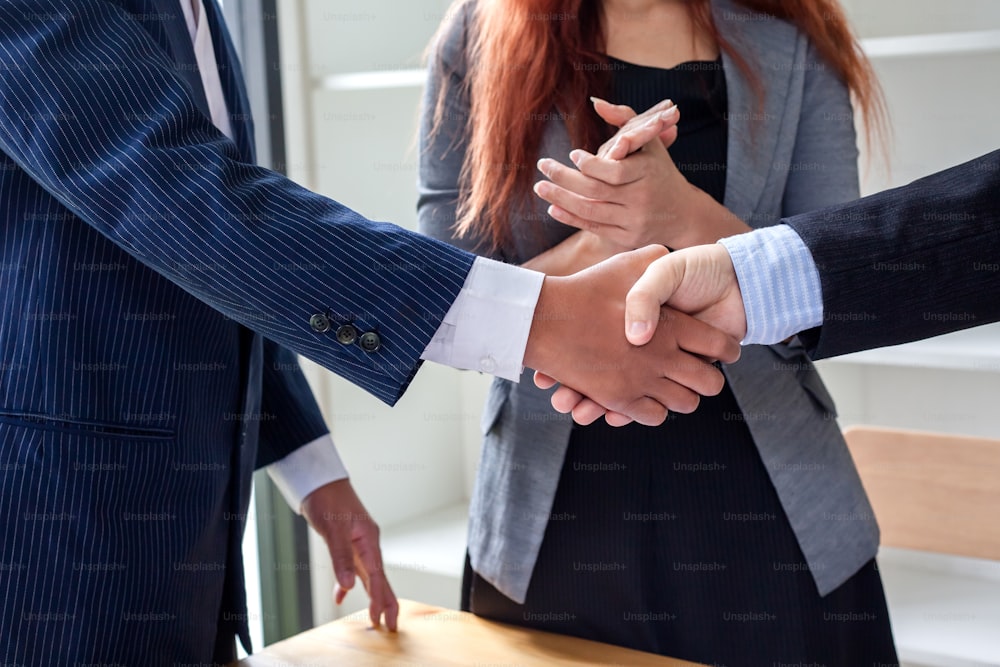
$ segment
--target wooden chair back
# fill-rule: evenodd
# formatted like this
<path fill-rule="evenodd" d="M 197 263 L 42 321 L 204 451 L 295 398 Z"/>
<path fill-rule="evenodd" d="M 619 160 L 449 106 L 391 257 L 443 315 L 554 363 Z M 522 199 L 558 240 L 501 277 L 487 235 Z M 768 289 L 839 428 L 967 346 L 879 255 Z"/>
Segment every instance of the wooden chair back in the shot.
<path fill-rule="evenodd" d="M 865 426 L 847 428 L 844 434 L 879 523 L 883 545 L 996 560 L 1000 560 L 1000 440 Z"/>

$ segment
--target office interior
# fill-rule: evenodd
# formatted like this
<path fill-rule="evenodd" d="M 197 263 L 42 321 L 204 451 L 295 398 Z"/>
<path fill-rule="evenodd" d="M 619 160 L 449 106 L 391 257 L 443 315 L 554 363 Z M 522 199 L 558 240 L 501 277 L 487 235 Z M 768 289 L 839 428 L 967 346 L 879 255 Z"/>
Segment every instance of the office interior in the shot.
<path fill-rule="evenodd" d="M 424 81 L 424 51 L 449 9 L 451 1 L 228 0 L 224 9 L 239 41 L 256 110 L 261 158 L 300 183 L 376 219 L 416 229 L 417 122 Z M 303 362 L 359 496 L 381 527 L 386 570 L 398 596 L 456 609 L 465 555 L 465 519 L 481 445 L 480 414 L 490 377 L 425 364 L 402 400 L 393 409 L 320 368 Z M 1000 147 L 1000 84 L 1000 3 L 995 0 L 878 0 L 841 0 L 885 90 L 891 124 L 885 156 L 862 149 L 862 191 L 869 193 L 902 184 Z M 1000 325 L 989 325 L 926 341 L 819 362 L 819 370 L 837 403 L 839 424 L 844 428 L 861 424 L 1000 439 L 996 405 L 1000 392 Z M 885 547 L 879 555 L 903 665 L 1000 665 L 1000 561 Z M 360 587 L 338 608 L 330 596 L 334 581 L 325 544 L 296 517 L 280 511 L 282 501 L 264 476 L 258 476 L 255 507 L 260 516 L 249 522 L 245 545 L 254 643 L 260 647 L 297 631 L 365 610 L 368 601 Z M 981 529 L 996 536 L 1000 521 Z M 941 600 L 940 606 L 923 605 L 927 598 Z"/>

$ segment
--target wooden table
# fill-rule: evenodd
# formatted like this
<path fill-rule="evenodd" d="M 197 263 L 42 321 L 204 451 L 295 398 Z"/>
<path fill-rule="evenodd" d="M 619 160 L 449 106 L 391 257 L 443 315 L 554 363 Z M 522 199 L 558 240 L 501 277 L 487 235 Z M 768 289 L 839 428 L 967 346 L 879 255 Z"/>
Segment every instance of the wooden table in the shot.
<path fill-rule="evenodd" d="M 272 645 L 234 665 L 241 667 L 318 667 L 326 665 L 344 665 L 366 667 L 381 665 L 403 666 L 504 665 L 511 667 L 574 665 L 625 665 L 637 667 L 699 667 L 691 663 L 591 641 L 486 621 L 469 613 L 445 609 L 400 599 L 399 632 L 371 629 L 366 610 L 313 629 Z"/>

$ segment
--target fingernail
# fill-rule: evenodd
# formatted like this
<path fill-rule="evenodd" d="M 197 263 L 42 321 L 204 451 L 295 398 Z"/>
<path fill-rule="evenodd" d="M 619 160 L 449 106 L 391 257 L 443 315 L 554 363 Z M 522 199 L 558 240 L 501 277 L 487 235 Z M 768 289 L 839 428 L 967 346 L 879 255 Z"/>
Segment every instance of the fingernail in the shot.
<path fill-rule="evenodd" d="M 644 335 L 649 331 L 650 325 L 649 321 L 637 320 L 630 323 L 629 330 L 632 337 L 638 337 Z"/>
<path fill-rule="evenodd" d="M 536 164 L 537 169 L 548 177 L 548 166 L 549 158 L 543 158 L 538 160 Z"/>
<path fill-rule="evenodd" d="M 539 181 L 534 184 L 533 190 L 537 196 L 544 197 L 547 191 L 548 183 L 547 181 Z"/>
<path fill-rule="evenodd" d="M 678 112 L 678 107 L 674 106 L 660 113 L 659 116 L 661 120 L 669 120 L 673 118 Z"/>
<path fill-rule="evenodd" d="M 673 100 L 667 99 L 660 102 L 660 103 L 655 106 L 660 107 L 674 106 Z"/>
<path fill-rule="evenodd" d="M 569 155 L 570 159 L 575 165 L 579 167 L 579 164 L 583 157 L 583 152 L 578 149 L 573 151 Z"/>
<path fill-rule="evenodd" d="M 593 104 L 602 103 L 611 105 L 610 104 L 610 103 L 603 99 L 595 96 L 591 96 L 589 99 Z"/>

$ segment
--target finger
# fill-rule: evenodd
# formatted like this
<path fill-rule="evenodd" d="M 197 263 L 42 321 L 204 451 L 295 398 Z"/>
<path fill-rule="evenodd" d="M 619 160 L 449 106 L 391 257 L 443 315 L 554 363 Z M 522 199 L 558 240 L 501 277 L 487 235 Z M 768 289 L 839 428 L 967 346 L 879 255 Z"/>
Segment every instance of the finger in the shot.
<path fill-rule="evenodd" d="M 671 326 L 678 345 L 681 349 L 699 356 L 703 359 L 722 361 L 726 363 L 732 363 L 739 359 L 741 348 L 738 340 L 712 325 L 669 308 L 663 308 L 661 312 L 659 326 Z M 715 395 L 706 393 L 699 390 L 702 395 Z"/>
<path fill-rule="evenodd" d="M 582 394 L 569 387 L 563 385 L 553 393 L 550 402 L 556 411 L 564 414 L 569 413 L 585 398 Z"/>
<path fill-rule="evenodd" d="M 620 131 L 618 142 L 613 142 L 606 156 L 611 159 L 623 159 L 628 155 L 639 150 L 655 141 L 655 138 L 676 127 L 679 120 L 679 109 L 675 106 L 650 117 L 640 124 L 639 117 Z"/>
<path fill-rule="evenodd" d="M 354 549 L 362 579 L 370 599 L 369 612 L 373 627 L 379 627 L 386 597 L 385 591 L 388 586 L 382 563 L 380 550 L 378 544 L 377 528 L 372 524 L 368 524 L 363 527 L 361 535 L 354 540 Z"/>
<path fill-rule="evenodd" d="M 663 246 L 658 244 L 649 244 L 628 253 L 628 258 L 633 258 L 640 263 L 641 261 L 643 268 L 658 260 L 668 255 L 670 251 Z"/>
<path fill-rule="evenodd" d="M 626 338 L 634 345 L 644 345 L 651 340 L 659 319 L 661 305 L 668 300 L 682 281 L 684 273 L 684 261 L 672 255 L 668 255 L 651 263 L 626 295 L 625 316 Z"/>
<path fill-rule="evenodd" d="M 620 127 L 627 123 L 629 120 L 637 115 L 635 111 L 629 106 L 625 105 L 616 105 L 596 97 L 590 97 L 591 101 L 597 114 L 608 123 L 616 127 Z"/>
<path fill-rule="evenodd" d="M 399 604 L 398 600 L 387 579 L 385 583 L 384 604 L 384 614 L 387 628 L 393 632 L 397 631 L 398 624 Z"/>
<path fill-rule="evenodd" d="M 718 368 L 698 356 L 677 350 L 667 358 L 662 359 L 660 368 L 663 375 L 690 392 L 705 396 L 716 395 L 721 391 L 725 381 L 724 377 Z M 697 401 L 692 404 L 687 402 L 690 397 L 688 394 L 677 393 L 676 396 L 680 398 L 681 403 L 664 403 L 675 411 L 685 413 L 692 411 L 697 407 Z M 671 327 L 670 323 L 660 323 L 660 327 Z M 676 330 L 673 335 L 677 335 Z"/>
<path fill-rule="evenodd" d="M 336 520 L 327 522 L 324 533 L 337 582 L 336 598 L 338 604 L 342 601 L 347 592 L 355 586 L 356 574 L 354 563 L 354 555 L 351 537 L 351 526 L 349 521 Z"/>
<path fill-rule="evenodd" d="M 633 244 L 626 236 L 626 232 L 618 226 L 602 224 L 587 220 L 560 207 L 553 205 L 547 209 L 548 215 L 554 220 L 571 227 L 588 231 L 601 237 L 626 250 Z"/>
<path fill-rule="evenodd" d="M 647 176 L 650 159 L 643 153 L 630 156 L 626 159 L 618 160 L 594 155 L 580 149 L 576 149 L 570 153 L 570 158 L 581 175 L 594 183 L 606 184 L 603 189 L 594 189 L 601 194 L 592 198 L 619 203 L 620 195 L 612 190 L 610 186 L 616 187 L 635 183 Z M 662 147 L 658 147 L 658 151 L 666 151 Z"/>
<path fill-rule="evenodd" d="M 669 149 L 676 140 L 679 133 L 677 125 L 671 125 L 660 134 L 660 139 L 661 143 L 665 149 Z"/>
<path fill-rule="evenodd" d="M 621 427 L 633 423 L 633 420 L 625 415 L 612 411 L 608 411 L 605 415 L 605 420 L 611 427 Z"/>
<path fill-rule="evenodd" d="M 549 389 L 558 384 L 558 381 L 551 377 L 539 371 L 534 371 L 534 380 L 536 387 L 545 390 Z"/>
<path fill-rule="evenodd" d="M 550 158 L 543 158 L 538 161 L 537 166 L 538 170 L 548 178 L 550 182 L 569 191 L 590 199 L 605 201 L 610 200 L 614 195 L 612 187 L 605 182 L 593 178 L 572 167 L 568 167 L 557 161 Z M 576 162 L 573 156 L 577 154 L 577 150 L 571 153 L 571 159 Z M 579 153 L 586 153 L 584 150 Z"/>
<path fill-rule="evenodd" d="M 616 222 L 624 212 L 624 207 L 619 204 L 586 198 L 548 181 L 538 181 L 533 188 L 537 195 L 554 206 L 570 214 L 561 218 L 549 211 L 550 215 L 565 224 L 597 233 L 607 237 L 610 231 L 601 231 L 602 227 L 612 227 L 620 233 L 624 231 Z"/>
<path fill-rule="evenodd" d="M 679 121 L 679 111 L 675 106 L 649 117 L 637 117 L 620 130 L 617 134 L 599 148 L 597 152 L 597 156 L 618 160 L 623 159 L 652 141 Z"/>
<path fill-rule="evenodd" d="M 595 97 L 590 98 L 594 104 L 595 110 L 606 122 L 620 128 L 630 123 L 641 122 L 676 105 L 669 99 L 665 99 L 642 112 L 637 114 L 632 107 L 625 105 L 617 105 Z"/>
<path fill-rule="evenodd" d="M 641 409 L 637 411 L 634 405 L 618 412 L 644 425 L 658 425 L 666 419 L 668 410 L 685 414 L 692 412 L 697 408 L 700 400 L 700 395 L 689 388 L 667 377 L 662 377 L 647 389 L 646 398 L 640 403 Z"/>
<path fill-rule="evenodd" d="M 658 426 L 664 422 L 668 414 L 667 407 L 660 401 L 652 397 L 646 396 L 634 401 L 625 408 L 621 413 L 625 416 L 641 424 L 648 426 Z"/>
<path fill-rule="evenodd" d="M 588 425 L 596 421 L 607 413 L 604 407 L 588 398 L 584 398 L 572 409 L 572 415 L 575 422 L 581 425 Z"/>

